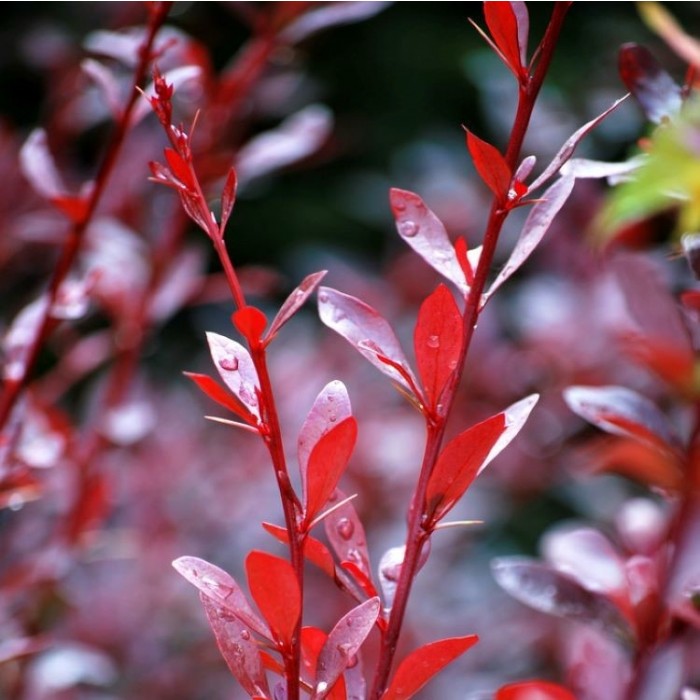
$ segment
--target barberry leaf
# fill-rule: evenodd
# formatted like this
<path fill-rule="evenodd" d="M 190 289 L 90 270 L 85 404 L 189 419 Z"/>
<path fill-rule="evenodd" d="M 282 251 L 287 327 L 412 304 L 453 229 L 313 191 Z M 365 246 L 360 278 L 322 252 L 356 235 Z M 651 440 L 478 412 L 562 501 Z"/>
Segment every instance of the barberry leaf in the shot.
<path fill-rule="evenodd" d="M 322 322 L 343 337 L 376 367 L 411 394 L 416 395 L 416 382 L 405 355 L 395 334 L 389 323 L 372 307 L 356 298 L 323 286 L 318 294 L 319 314 Z M 382 361 L 382 357 L 387 358 L 392 364 Z"/>
<path fill-rule="evenodd" d="M 303 550 L 304 557 L 310 562 L 319 568 L 325 573 L 333 579 L 335 575 L 335 564 L 331 553 L 323 543 L 308 534 L 304 539 Z M 289 543 L 289 534 L 286 528 L 266 522 L 262 523 L 263 528 L 279 541 L 285 544 Z"/>
<path fill-rule="evenodd" d="M 506 64 L 518 78 L 523 68 L 517 20 L 510 2 L 484 2 L 483 9 L 486 23 L 494 42 Z"/>
<path fill-rule="evenodd" d="M 468 635 L 470 636 L 449 638 L 426 644 L 410 653 L 401 663 L 397 669 L 387 690 L 381 700 L 408 700 L 416 694 L 432 677 L 478 642 L 478 635 Z"/>
<path fill-rule="evenodd" d="M 247 423 L 253 425 L 257 423 L 256 417 L 233 395 L 228 392 L 209 376 L 196 373 L 185 372 L 184 375 L 193 381 L 203 393 L 213 400 L 237 415 Z"/>
<path fill-rule="evenodd" d="M 599 593 L 588 590 L 572 578 L 544 563 L 524 557 L 506 557 L 495 560 L 492 564 L 492 572 L 499 585 L 514 598 L 534 609 L 547 614 L 573 620 L 599 628 L 612 638 L 626 646 L 631 645 L 634 639 L 634 634 L 628 621 L 610 599 Z"/>
<path fill-rule="evenodd" d="M 270 692 L 264 670 L 257 643 L 252 637 L 250 628 L 226 608 L 216 603 L 204 593 L 200 593 L 200 597 L 217 642 L 218 647 L 231 672 L 245 690 L 251 697 L 258 696 L 266 698 L 270 698 Z"/>
<path fill-rule="evenodd" d="M 246 349 L 240 344 L 224 336 L 209 332 L 207 338 L 211 355 L 220 376 L 228 388 L 255 417 L 259 421 L 261 416 L 259 402 L 259 382 L 252 358 Z"/>
<path fill-rule="evenodd" d="M 495 696 L 495 700 L 577 700 L 572 692 L 562 686 L 549 682 L 537 680 L 521 682 L 506 685 L 500 688 Z"/>
<path fill-rule="evenodd" d="M 256 307 L 249 305 L 235 311 L 232 315 L 232 320 L 235 326 L 248 342 L 252 348 L 259 346 L 264 331 L 267 325 L 267 319 L 264 313 Z"/>
<path fill-rule="evenodd" d="M 306 474 L 306 489 L 304 493 L 304 507 L 305 521 L 307 526 L 326 504 L 335 489 L 340 478 L 346 467 L 353 450 L 357 436 L 357 423 L 353 417 L 348 417 L 321 436 L 314 446 L 309 456 Z"/>
<path fill-rule="evenodd" d="M 231 167 L 227 175 L 222 193 L 221 204 L 221 219 L 219 229 L 219 234 L 223 237 L 226 226 L 235 203 L 237 186 L 237 176 L 235 168 Z"/>
<path fill-rule="evenodd" d="M 360 648 L 376 623 L 380 610 L 380 601 L 377 596 L 362 603 L 350 611 L 339 620 L 331 631 L 319 654 L 318 659 L 316 679 L 316 699 L 324 698 L 348 666 L 354 659 Z"/>
<path fill-rule="evenodd" d="M 478 174 L 500 203 L 505 201 L 509 191 L 512 178 L 512 172 L 500 151 L 468 130 L 466 132 L 467 146 Z"/>
<path fill-rule="evenodd" d="M 409 246 L 440 274 L 457 286 L 463 295 L 467 294 L 469 287 L 459 263 L 452 244 L 444 226 L 437 216 L 429 209 L 418 195 L 409 191 L 393 188 L 390 192 L 390 203 L 399 235 L 404 239 Z"/>
<path fill-rule="evenodd" d="M 301 307 L 313 292 L 327 273 L 325 270 L 308 275 L 304 279 L 287 298 L 280 308 L 272 322 L 264 339 L 266 345 L 272 340 L 280 329 Z"/>
<path fill-rule="evenodd" d="M 546 190 L 539 202 L 533 206 L 524 224 L 519 237 L 507 261 L 485 294 L 487 301 L 499 287 L 522 266 L 542 240 L 552 223 L 572 192 L 575 180 L 572 175 L 567 175 L 560 178 Z"/>
<path fill-rule="evenodd" d="M 442 394 L 458 365 L 464 338 L 462 316 L 452 294 L 442 283 L 422 304 L 419 311 L 414 334 L 414 345 L 418 372 L 422 382 L 425 398 L 430 409 L 435 410 Z"/>
<path fill-rule="evenodd" d="M 217 566 L 197 557 L 183 556 L 172 562 L 173 567 L 190 583 L 216 604 L 225 608 L 235 615 L 247 626 L 265 638 L 272 639 L 270 630 L 263 620 L 254 612 L 241 588 L 232 576 Z"/>
<path fill-rule="evenodd" d="M 250 592 L 264 618 L 269 625 L 275 640 L 279 643 L 287 646 L 290 644 L 301 614 L 301 593 L 296 575 L 290 563 L 283 559 L 262 551 L 254 550 L 248 554 L 245 564 Z"/>
<path fill-rule="evenodd" d="M 592 387 L 574 386 L 565 390 L 564 397 L 567 404 L 572 411 L 602 430 L 609 433 L 633 438 L 660 448 L 671 450 L 680 443 L 666 417 L 652 401 L 630 389 L 618 386 L 606 386 Z"/>

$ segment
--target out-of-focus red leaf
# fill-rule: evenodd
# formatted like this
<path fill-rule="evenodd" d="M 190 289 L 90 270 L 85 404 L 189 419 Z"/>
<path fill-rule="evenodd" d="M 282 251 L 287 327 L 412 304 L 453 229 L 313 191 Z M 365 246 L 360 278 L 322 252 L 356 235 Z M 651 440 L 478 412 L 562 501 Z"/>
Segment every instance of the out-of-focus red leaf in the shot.
<path fill-rule="evenodd" d="M 648 443 L 662 450 L 672 450 L 679 445 L 679 441 L 665 415 L 647 398 L 628 388 L 617 386 L 590 387 L 576 386 L 567 388 L 564 393 L 565 402 L 573 412 L 607 433 L 628 437 Z"/>
<path fill-rule="evenodd" d="M 0 644 L 0 665 L 15 661 L 40 652 L 50 646 L 49 639 L 38 637 L 15 637 L 3 640 Z"/>
<path fill-rule="evenodd" d="M 203 279 L 204 257 L 200 248 L 191 247 L 183 250 L 174 258 L 163 272 L 157 290 L 150 297 L 148 301 L 148 315 L 151 320 L 162 322 L 169 318 L 194 298 L 203 286 Z"/>
<path fill-rule="evenodd" d="M 440 274 L 457 286 L 462 294 L 466 295 L 469 287 L 465 275 L 460 266 L 455 251 L 443 224 L 435 214 L 429 209 L 418 195 L 409 191 L 393 188 L 390 192 L 390 203 L 399 235 L 404 239 L 409 246 Z"/>
<path fill-rule="evenodd" d="M 496 45 L 500 51 L 502 57 L 506 64 L 518 78 L 521 74 L 523 67 L 517 20 L 510 2 L 494 2 L 490 1 L 484 3 L 484 14 L 487 26 Z"/>
<path fill-rule="evenodd" d="M 339 25 L 362 21 L 374 16 L 392 4 L 391 2 L 365 2 L 349 1 L 351 2 L 330 3 L 326 5 L 311 5 L 310 8 L 284 29 L 281 36 L 286 41 L 293 45 L 326 28 Z"/>
<path fill-rule="evenodd" d="M 687 511 L 684 521 L 682 531 L 678 533 L 676 541 L 676 549 L 671 573 L 665 593 L 667 604 L 674 615 L 692 624 L 696 629 L 700 629 L 700 496 L 696 491 L 687 507 Z"/>
<path fill-rule="evenodd" d="M 360 604 L 341 618 L 330 632 L 319 654 L 317 667 L 316 682 L 316 697 L 320 699 L 325 697 L 342 674 L 355 657 L 377 620 L 380 610 L 380 602 L 377 596 Z"/>
<path fill-rule="evenodd" d="M 534 205 L 524 223 L 519 237 L 505 265 L 499 272 L 486 294 L 486 298 L 491 297 L 499 287 L 522 266 L 542 240 L 556 216 L 559 212 L 572 192 L 575 180 L 571 175 L 559 178 L 543 195 L 541 201 Z"/>
<path fill-rule="evenodd" d="M 308 461 L 306 487 L 304 495 L 305 520 L 308 525 L 325 505 L 336 487 L 339 480 L 347 465 L 353 450 L 357 436 L 357 422 L 352 416 L 343 420 L 319 438 L 311 451 Z"/>
<path fill-rule="evenodd" d="M 265 638 L 272 639 L 272 635 L 267 625 L 253 610 L 249 603 L 245 594 L 232 576 L 217 566 L 197 557 L 183 556 L 172 562 L 173 567 L 189 582 L 216 604 L 225 608 L 237 617 L 247 626 Z"/>
<path fill-rule="evenodd" d="M 685 682 L 688 677 L 687 647 L 680 640 L 672 638 L 665 643 L 657 643 L 650 651 L 650 657 L 644 665 L 635 679 L 635 687 L 638 691 L 637 697 L 647 700 L 674 700 L 680 696 Z"/>
<path fill-rule="evenodd" d="M 500 151 L 468 130 L 466 130 L 467 146 L 475 167 L 480 177 L 493 193 L 498 200 L 502 202 L 506 200 L 509 191 L 512 178 L 512 173 L 509 167 Z"/>
<path fill-rule="evenodd" d="M 228 221 L 235 203 L 237 186 L 237 176 L 235 168 L 231 167 L 227 175 L 222 192 L 221 205 L 220 235 L 223 236 Z"/>
<path fill-rule="evenodd" d="M 334 578 L 335 574 L 335 564 L 332 555 L 328 549 L 323 543 L 308 534 L 304 540 L 303 553 L 305 558 L 326 573 L 329 577 Z M 272 535 L 279 541 L 285 544 L 289 543 L 289 535 L 287 529 L 264 521 L 262 525 L 264 529 Z"/>
<path fill-rule="evenodd" d="M 193 381 L 203 393 L 216 402 L 234 413 L 244 420 L 248 424 L 255 425 L 257 421 L 255 416 L 234 396 L 225 390 L 214 380 L 206 375 L 195 373 L 185 372 L 184 375 Z"/>
<path fill-rule="evenodd" d="M 627 43 L 620 48 L 618 59 L 619 72 L 623 82 L 639 103 L 648 119 L 653 122 L 658 124 L 665 118 L 671 117 L 679 112 L 682 102 L 680 88 L 646 47 L 632 43 Z"/>
<path fill-rule="evenodd" d="M 207 338 L 211 355 L 218 372 L 225 384 L 258 421 L 260 420 L 259 391 L 258 379 L 252 358 L 246 349 L 240 344 L 226 337 L 213 333 L 207 333 Z"/>
<path fill-rule="evenodd" d="M 372 307 L 356 298 L 326 287 L 321 287 L 318 297 L 319 313 L 322 322 L 343 337 L 376 367 L 405 389 L 410 394 L 414 394 L 416 382 L 405 355 L 393 330 L 387 321 Z M 386 357 L 402 369 L 400 372 L 395 366 L 382 362 L 381 357 Z"/>
<path fill-rule="evenodd" d="M 31 349 L 36 340 L 45 316 L 48 312 L 48 297 L 43 295 L 23 308 L 13 320 L 9 328 L 2 339 L 3 361 L 2 373 L 4 381 L 20 381 L 24 376 Z"/>
<path fill-rule="evenodd" d="M 348 501 L 334 510 L 324 518 L 325 531 L 332 548 L 341 562 L 348 562 L 359 569 L 366 578 L 371 582 L 371 569 L 366 537 L 363 525 L 352 503 Z M 338 500 L 344 498 L 344 494 L 336 490 L 334 498 Z"/>
<path fill-rule="evenodd" d="M 572 156 L 577 146 L 582 139 L 625 100 L 626 95 L 616 101 L 607 109 L 599 115 L 582 126 L 568 138 L 549 164 L 542 173 L 530 186 L 530 190 L 534 191 L 555 175 Z"/>
<path fill-rule="evenodd" d="M 494 577 L 500 586 L 514 598 L 534 609 L 547 614 L 568 619 L 595 626 L 626 647 L 633 645 L 634 634 L 627 620 L 616 606 L 604 595 L 588 590 L 569 576 L 541 562 L 523 557 L 502 557 L 491 563 Z"/>
<path fill-rule="evenodd" d="M 0 479 L 0 510 L 7 508 L 15 508 L 20 507 L 27 503 L 34 501 L 42 497 L 45 487 L 42 481 L 33 476 L 29 470 L 21 469 L 23 470 L 14 470 L 9 474 Z"/>
<path fill-rule="evenodd" d="M 449 638 L 429 643 L 411 652 L 401 663 L 397 669 L 387 690 L 381 700 L 408 700 L 416 694 L 432 677 L 478 642 L 478 635 L 468 635 L 470 636 Z"/>
<path fill-rule="evenodd" d="M 424 301 L 419 310 L 414 336 L 414 343 L 418 372 L 422 382 L 426 400 L 430 409 L 435 410 L 451 376 L 456 372 L 463 342 L 463 322 L 461 313 L 452 295 L 444 285 L 439 285 L 433 293 Z"/>
<path fill-rule="evenodd" d="M 94 529 L 103 519 L 107 513 L 110 494 L 108 484 L 104 475 L 95 473 L 88 476 L 82 483 L 77 502 L 70 515 L 67 527 L 71 541 L 75 542 L 89 529 Z"/>
<path fill-rule="evenodd" d="M 285 560 L 265 552 L 254 550 L 248 554 L 245 564 L 250 592 L 263 616 L 268 623 L 275 639 L 280 643 L 289 646 L 301 613 L 301 593 L 296 575 L 290 563 Z"/>
<path fill-rule="evenodd" d="M 233 675 L 250 696 L 270 697 L 270 692 L 264 670 L 257 643 L 252 636 L 250 628 L 246 625 L 228 609 L 216 603 L 204 593 L 200 593 L 200 598 L 204 607 L 211 627 L 213 631 L 220 651 Z"/>
<path fill-rule="evenodd" d="M 576 700 L 575 696 L 565 687 L 546 681 L 533 680 L 529 681 L 519 682 L 504 686 L 498 690 L 494 700 Z"/>
<path fill-rule="evenodd" d="M 252 348 L 259 345 L 263 334 L 267 324 L 267 318 L 261 310 L 253 306 L 246 306 L 232 313 L 232 319 L 235 326 L 250 344 Z"/>
<path fill-rule="evenodd" d="M 295 289 L 287 298 L 280 308 L 272 322 L 264 339 L 266 345 L 272 340 L 283 325 L 294 316 L 320 283 L 327 272 L 324 270 L 308 275 Z"/>

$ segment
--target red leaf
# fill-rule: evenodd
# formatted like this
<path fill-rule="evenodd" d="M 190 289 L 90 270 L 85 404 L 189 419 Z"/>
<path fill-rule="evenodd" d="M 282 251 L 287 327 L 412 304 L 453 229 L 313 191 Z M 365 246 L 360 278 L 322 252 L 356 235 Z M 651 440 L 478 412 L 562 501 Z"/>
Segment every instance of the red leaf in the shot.
<path fill-rule="evenodd" d="M 448 638 L 427 644 L 411 652 L 400 664 L 382 700 L 407 700 L 417 693 L 432 677 L 478 642 L 478 635 L 470 635 L 463 637 Z"/>
<path fill-rule="evenodd" d="M 409 393 L 413 395 L 416 382 L 400 344 L 391 326 L 375 309 L 356 298 L 323 286 L 318 294 L 319 314 L 322 322 L 347 340 L 378 369 L 404 388 Z M 403 369 L 403 373 L 381 360 L 379 356 L 384 356 L 398 365 Z"/>
<path fill-rule="evenodd" d="M 297 312 L 320 283 L 327 272 L 325 270 L 308 275 L 287 298 L 279 310 L 272 322 L 264 340 L 266 345 L 272 340 L 283 325 Z"/>
<path fill-rule="evenodd" d="M 461 269 L 454 249 L 444 226 L 437 216 L 429 209 L 418 195 L 409 191 L 393 188 L 390 192 L 390 202 L 399 235 L 430 265 L 439 273 L 458 287 L 462 294 L 466 296 L 469 286 Z"/>
<path fill-rule="evenodd" d="M 213 631 L 220 651 L 233 675 L 250 696 L 270 697 L 270 693 L 257 643 L 252 637 L 250 628 L 242 622 L 228 610 L 215 602 L 203 593 L 199 593 L 211 627 Z"/>
<path fill-rule="evenodd" d="M 235 326 L 249 343 L 251 347 L 257 347 L 260 343 L 262 335 L 267 325 L 267 318 L 263 312 L 256 307 L 252 306 L 245 306 L 232 314 L 232 319 Z"/>
<path fill-rule="evenodd" d="M 298 462 L 301 475 L 303 493 L 307 492 L 307 475 L 309 456 L 321 437 L 327 433 L 340 422 L 348 418 L 352 415 L 350 402 L 346 387 L 342 382 L 335 380 L 326 385 L 317 397 L 299 433 L 298 440 Z"/>
<path fill-rule="evenodd" d="M 316 678 L 316 698 L 320 699 L 325 697 L 348 666 L 353 660 L 362 645 L 376 623 L 380 610 L 380 602 L 378 597 L 374 597 L 357 606 L 341 618 L 330 632 L 326 641 L 319 654 Z"/>
<path fill-rule="evenodd" d="M 193 183 L 190 169 L 184 159 L 176 151 L 171 148 L 164 148 L 164 154 L 169 167 L 174 176 L 184 185 L 189 189 L 193 189 Z"/>
<path fill-rule="evenodd" d="M 246 557 L 246 568 L 250 592 L 263 616 L 269 625 L 275 640 L 284 645 L 289 647 L 301 614 L 301 593 L 296 575 L 290 563 L 285 560 L 265 552 L 254 550 Z"/>
<path fill-rule="evenodd" d="M 549 682 L 533 680 L 529 681 L 510 684 L 499 689 L 494 700 L 576 700 L 575 696 L 567 689 L 563 687 Z"/>
<path fill-rule="evenodd" d="M 354 447 L 357 435 L 357 424 L 353 416 L 345 419 L 322 436 L 314 446 L 309 456 L 306 485 L 306 489 L 304 494 L 305 512 L 305 521 L 307 525 L 324 506 L 335 489 L 338 482 L 346 467 Z"/>
<path fill-rule="evenodd" d="M 333 579 L 335 576 L 335 564 L 332 555 L 326 546 L 318 540 L 312 537 L 307 535 L 304 540 L 303 553 L 305 558 Z M 279 541 L 285 544 L 289 543 L 289 534 L 286 528 L 266 522 L 262 523 L 263 528 Z"/>
<path fill-rule="evenodd" d="M 463 432 L 446 445 L 439 457 L 428 483 L 426 494 L 427 514 L 433 524 L 438 522 L 458 501 L 471 484 L 477 475 L 506 447 L 522 428 L 537 400 L 538 395 L 532 395 L 512 405 L 504 411 L 475 425 Z"/>
<path fill-rule="evenodd" d="M 420 308 L 414 334 L 414 345 L 418 370 L 429 409 L 434 411 L 449 380 L 454 374 L 457 367 L 463 343 L 463 320 L 459 309 L 452 295 L 444 285 L 440 285 L 423 303 Z"/>
<path fill-rule="evenodd" d="M 213 333 L 207 333 L 207 338 L 211 355 L 220 376 L 232 393 L 237 397 L 250 413 L 260 420 L 259 391 L 258 379 L 252 358 L 246 349 L 240 344 L 226 337 Z"/>
<path fill-rule="evenodd" d="M 507 65 L 518 78 L 521 74 L 523 67 L 521 60 L 521 52 L 519 42 L 518 27 L 515 13 L 509 2 L 484 2 L 484 14 L 487 25 L 493 39 Z"/>
<path fill-rule="evenodd" d="M 495 147 L 481 139 L 467 129 L 467 146 L 478 174 L 493 193 L 499 202 L 505 202 L 509 191 L 512 178 L 512 173 L 502 154 Z"/>
<path fill-rule="evenodd" d="M 195 373 L 185 372 L 184 375 L 193 381 L 203 393 L 213 400 L 234 413 L 251 425 L 255 425 L 257 421 L 255 416 L 233 396 L 225 390 L 214 380 L 206 375 Z"/>
<path fill-rule="evenodd" d="M 236 197 L 237 183 L 237 177 L 235 169 L 233 167 L 229 170 L 222 193 L 221 206 L 221 221 L 219 229 L 219 234 L 223 237 L 226 226 L 234 205 Z"/>
<path fill-rule="evenodd" d="M 196 557 L 184 556 L 172 562 L 173 567 L 189 582 L 218 605 L 224 607 L 236 616 L 246 625 L 268 639 L 272 638 L 270 630 L 267 626 L 252 609 L 244 593 L 236 581 L 226 572 L 213 564 Z"/>

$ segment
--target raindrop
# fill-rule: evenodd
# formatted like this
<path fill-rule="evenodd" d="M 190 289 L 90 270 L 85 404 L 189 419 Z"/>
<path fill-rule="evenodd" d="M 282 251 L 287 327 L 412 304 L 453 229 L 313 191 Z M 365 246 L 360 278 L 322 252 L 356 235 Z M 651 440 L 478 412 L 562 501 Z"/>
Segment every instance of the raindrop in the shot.
<path fill-rule="evenodd" d="M 392 564 L 388 566 L 382 567 L 380 573 L 382 577 L 389 581 L 398 581 L 400 575 L 401 569 L 401 564 Z"/>
<path fill-rule="evenodd" d="M 250 632 L 247 630 L 245 629 L 241 631 L 241 638 L 247 641 L 248 640 L 250 640 L 251 636 Z"/>
<path fill-rule="evenodd" d="M 332 423 L 336 422 L 337 418 L 337 416 L 335 413 L 331 413 L 328 417 L 329 421 Z"/>
<path fill-rule="evenodd" d="M 359 566 L 362 564 L 362 557 L 360 553 L 357 549 L 352 548 L 348 551 L 346 556 L 347 560 Z"/>
<path fill-rule="evenodd" d="M 238 370 L 239 362 L 237 358 L 233 357 L 229 357 L 227 358 L 223 358 L 219 360 L 219 366 L 223 369 L 227 371 L 234 371 Z"/>
<path fill-rule="evenodd" d="M 328 302 L 329 298 L 328 294 L 326 292 L 323 292 L 319 293 L 318 298 L 320 302 L 324 303 Z"/>
<path fill-rule="evenodd" d="M 411 220 L 405 220 L 399 223 L 399 231 L 402 236 L 407 238 L 411 238 L 417 235 L 420 229 L 419 225 L 415 222 Z"/>
<path fill-rule="evenodd" d="M 406 204 L 402 201 L 397 201 L 394 205 L 394 210 L 398 212 L 404 212 L 406 209 Z"/>
<path fill-rule="evenodd" d="M 13 493 L 9 498 L 8 502 L 8 506 L 11 511 L 16 512 L 22 509 L 25 504 L 25 500 L 20 493 Z"/>
<path fill-rule="evenodd" d="M 358 656 L 354 654 L 349 656 L 347 663 L 347 668 L 350 669 L 354 668 L 358 663 Z"/>
<path fill-rule="evenodd" d="M 342 643 L 337 645 L 337 649 L 340 654 L 344 657 L 350 657 L 350 651 L 353 645 L 346 643 Z"/>
<path fill-rule="evenodd" d="M 347 627 L 352 627 L 353 625 L 353 619 L 349 617 L 346 619 L 346 623 Z M 339 649 L 340 651 L 340 646 L 345 646 L 343 645 L 339 645 Z"/>
<path fill-rule="evenodd" d="M 355 528 L 353 522 L 348 518 L 344 517 L 339 519 L 336 525 L 336 530 L 338 534 L 342 539 L 346 540 L 350 540 L 354 533 Z"/>
<path fill-rule="evenodd" d="M 316 689 L 316 693 L 318 694 L 322 693 L 326 691 L 328 687 L 328 683 L 324 681 L 322 681 L 317 684 Z"/>
<path fill-rule="evenodd" d="M 439 336 L 435 335 L 430 335 L 427 340 L 427 344 L 429 348 L 435 349 L 439 348 L 440 344 L 440 341 Z"/>

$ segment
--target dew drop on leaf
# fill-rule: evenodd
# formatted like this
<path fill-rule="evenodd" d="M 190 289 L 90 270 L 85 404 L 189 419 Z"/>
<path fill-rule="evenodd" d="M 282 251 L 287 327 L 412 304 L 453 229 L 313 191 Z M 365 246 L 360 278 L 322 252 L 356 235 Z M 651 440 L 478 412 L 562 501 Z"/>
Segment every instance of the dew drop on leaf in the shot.
<path fill-rule="evenodd" d="M 436 335 L 431 335 L 428 337 L 427 344 L 429 348 L 435 349 L 439 348 L 440 344 L 440 340 L 438 336 Z"/>
<path fill-rule="evenodd" d="M 249 631 L 244 629 L 244 630 L 241 631 L 241 638 L 245 640 L 250 640 L 251 636 Z"/>
<path fill-rule="evenodd" d="M 347 668 L 350 669 L 354 668 L 357 664 L 358 663 L 358 659 L 357 655 L 351 655 L 348 659 L 347 664 Z"/>
<path fill-rule="evenodd" d="M 234 357 L 230 358 L 223 358 L 219 360 L 219 365 L 223 370 L 230 371 L 234 371 L 238 370 L 239 362 L 237 358 Z"/>
<path fill-rule="evenodd" d="M 353 522 L 348 518 L 342 518 L 338 520 L 336 525 L 336 529 L 339 536 L 345 540 L 350 540 L 354 533 L 355 528 Z"/>
<path fill-rule="evenodd" d="M 404 237 L 410 238 L 415 237 L 418 233 L 420 229 L 419 225 L 415 222 L 411 220 L 407 220 L 400 222 L 398 226 L 400 234 Z"/>

